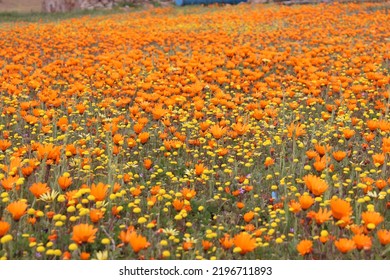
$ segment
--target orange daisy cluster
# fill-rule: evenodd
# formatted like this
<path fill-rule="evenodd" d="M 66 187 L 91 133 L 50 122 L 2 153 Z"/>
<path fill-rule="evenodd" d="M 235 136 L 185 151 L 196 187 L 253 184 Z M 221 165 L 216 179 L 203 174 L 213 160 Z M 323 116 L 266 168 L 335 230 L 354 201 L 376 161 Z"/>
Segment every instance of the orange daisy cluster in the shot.
<path fill-rule="evenodd" d="M 0 258 L 67 259 L 332 259 L 386 258 L 390 241 L 390 175 L 389 171 L 390 135 L 389 99 L 390 69 L 390 16 L 386 5 L 378 3 L 355 3 L 300 6 L 253 5 L 165 8 L 49 22 L 2 24 L 0 28 L 0 200 L 0 214 Z"/>

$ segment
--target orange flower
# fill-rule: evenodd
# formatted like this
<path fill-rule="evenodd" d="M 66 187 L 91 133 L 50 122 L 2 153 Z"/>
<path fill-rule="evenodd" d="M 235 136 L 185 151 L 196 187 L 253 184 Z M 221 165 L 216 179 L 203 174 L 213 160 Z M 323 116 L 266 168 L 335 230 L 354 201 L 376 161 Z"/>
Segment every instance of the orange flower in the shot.
<path fill-rule="evenodd" d="M 182 210 L 184 206 L 184 202 L 183 200 L 175 199 L 174 199 L 172 203 L 172 206 L 176 209 L 174 210 L 178 211 Z"/>
<path fill-rule="evenodd" d="M 367 227 L 368 224 L 373 224 L 376 226 L 382 222 L 383 222 L 384 218 L 382 217 L 380 213 L 372 211 L 367 211 L 362 213 L 362 219 L 364 223 Z"/>
<path fill-rule="evenodd" d="M 344 217 L 349 217 L 352 213 L 352 208 L 349 202 L 343 200 L 338 198 L 335 198 L 331 200 L 330 205 L 333 217 L 336 219 L 341 219 Z"/>
<path fill-rule="evenodd" d="M 333 156 L 336 161 L 339 162 L 341 161 L 346 157 L 347 153 L 343 151 L 336 151 L 332 153 Z"/>
<path fill-rule="evenodd" d="M 347 140 L 351 138 L 355 135 L 355 131 L 347 128 L 348 129 L 344 129 L 343 131 L 343 134 L 344 136 Z"/>
<path fill-rule="evenodd" d="M 150 244 L 151 243 L 147 242 L 147 239 L 141 235 L 138 235 L 135 231 L 131 231 L 133 232 L 130 232 L 129 241 L 129 243 L 135 253 L 137 253 L 141 250 L 146 249 Z"/>
<path fill-rule="evenodd" d="M 366 124 L 369 129 L 369 130 L 373 131 L 377 129 L 379 126 L 379 122 L 375 120 L 371 120 L 371 118 L 369 121 L 368 119 Z"/>
<path fill-rule="evenodd" d="M 292 200 L 291 202 L 290 200 L 289 207 L 290 207 L 289 210 L 294 213 L 296 214 L 297 213 L 301 211 L 302 209 L 300 203 L 295 201 L 296 200 Z"/>
<path fill-rule="evenodd" d="M 29 189 L 33 195 L 37 198 L 38 198 L 43 194 L 50 192 L 50 188 L 48 187 L 46 183 L 33 183 Z"/>
<path fill-rule="evenodd" d="M 68 251 L 66 251 L 63 253 L 62 260 L 70 260 L 72 258 L 72 254 Z"/>
<path fill-rule="evenodd" d="M 139 141 L 143 144 L 147 143 L 149 139 L 150 135 L 148 132 L 141 132 L 138 136 Z"/>
<path fill-rule="evenodd" d="M 195 172 L 196 176 L 198 176 L 202 175 L 206 168 L 205 167 L 203 163 L 199 163 L 201 164 L 195 164 Z"/>
<path fill-rule="evenodd" d="M 244 221 L 248 223 L 254 218 L 254 214 L 256 214 L 252 211 L 248 211 L 250 212 L 245 213 L 243 217 Z"/>
<path fill-rule="evenodd" d="M 90 256 L 90 253 L 84 252 L 83 251 L 80 255 L 80 259 L 83 260 L 89 260 Z"/>
<path fill-rule="evenodd" d="M 372 240 L 369 236 L 362 234 L 358 234 L 354 236 L 352 240 L 354 241 L 358 250 L 370 250 L 372 245 Z"/>
<path fill-rule="evenodd" d="M 241 136 L 245 134 L 250 128 L 250 126 L 246 124 L 240 123 L 242 122 L 237 122 L 239 123 L 234 123 L 232 126 L 233 130 L 239 135 Z"/>
<path fill-rule="evenodd" d="M 380 179 L 376 181 L 375 184 L 378 189 L 381 190 L 387 186 L 387 184 L 386 180 Z"/>
<path fill-rule="evenodd" d="M 68 124 L 68 120 L 67 117 L 62 117 L 57 121 L 57 125 L 62 131 L 66 131 L 67 129 Z"/>
<path fill-rule="evenodd" d="M 12 217 L 15 221 L 19 221 L 22 216 L 26 213 L 26 210 L 28 206 L 26 202 L 21 200 L 17 201 L 16 201 L 9 204 L 6 209 L 11 213 Z"/>
<path fill-rule="evenodd" d="M 382 152 L 385 153 L 390 153 L 390 138 L 382 138 Z"/>
<path fill-rule="evenodd" d="M 311 150 L 307 151 L 306 152 L 306 156 L 310 159 L 316 158 L 318 155 L 319 154 L 315 151 Z"/>
<path fill-rule="evenodd" d="M 19 178 L 18 176 L 11 176 L 7 178 L 1 180 L 0 182 L 3 188 L 7 191 L 12 190 L 13 186 L 14 187 L 16 183 Z"/>
<path fill-rule="evenodd" d="M 62 190 L 66 190 L 72 183 L 72 178 L 65 176 L 60 176 L 58 179 L 58 183 L 59 185 Z"/>
<path fill-rule="evenodd" d="M 265 115 L 263 111 L 259 109 L 255 109 L 252 114 L 252 117 L 256 119 L 256 120 L 260 120 L 263 119 L 263 118 Z"/>
<path fill-rule="evenodd" d="M 99 229 L 95 229 L 92 225 L 86 224 L 79 224 L 73 227 L 73 233 L 72 240 L 79 244 L 86 243 L 94 243 L 94 241 L 96 237 L 95 235 L 98 230 Z"/>
<path fill-rule="evenodd" d="M 253 224 L 249 223 L 244 226 L 244 230 L 248 232 L 251 232 L 255 230 L 255 226 Z"/>
<path fill-rule="evenodd" d="M 3 237 L 8 231 L 10 227 L 10 224 L 8 222 L 2 221 L 0 219 L 0 237 Z"/>
<path fill-rule="evenodd" d="M 104 212 L 100 209 L 91 209 L 89 213 L 90 218 L 93 223 L 96 223 L 100 221 L 104 216 Z"/>
<path fill-rule="evenodd" d="M 313 242 L 310 240 L 303 240 L 299 242 L 299 243 L 296 247 L 297 251 L 303 256 L 312 252 L 313 246 Z"/>
<path fill-rule="evenodd" d="M 251 237 L 251 235 L 246 232 L 242 232 L 234 236 L 234 241 L 233 241 L 235 246 L 241 249 L 240 252 L 241 255 L 245 255 L 246 253 L 251 252 L 256 248 L 256 239 Z"/>
<path fill-rule="evenodd" d="M 202 240 L 202 246 L 204 251 L 208 251 L 213 245 L 213 243 L 207 240 Z"/>
<path fill-rule="evenodd" d="M 127 230 L 125 231 L 121 231 L 119 235 L 119 237 L 123 243 L 127 244 L 130 243 L 131 234 L 134 230 L 134 227 L 130 226 L 132 227 L 127 228 Z"/>
<path fill-rule="evenodd" d="M 301 124 L 294 125 L 296 124 L 292 123 L 287 127 L 288 133 L 288 137 L 291 138 L 297 139 L 297 138 L 306 134 L 306 130 L 303 128 Z"/>
<path fill-rule="evenodd" d="M 52 160 L 56 162 L 59 160 L 61 152 L 61 147 L 59 146 L 54 146 L 54 145 L 50 143 L 51 144 L 39 145 L 39 146 L 37 150 L 37 156 L 38 160 L 42 160 L 44 159 L 48 160 Z"/>
<path fill-rule="evenodd" d="M 144 162 L 144 164 L 143 164 L 145 168 L 145 169 L 150 170 L 152 166 L 153 162 L 151 159 L 145 159 Z"/>
<path fill-rule="evenodd" d="M 366 134 L 363 136 L 366 142 L 368 143 L 372 141 L 375 137 L 375 134 L 373 133 L 369 133 L 367 134 Z M 383 152 L 385 152 L 384 149 Z"/>
<path fill-rule="evenodd" d="M 314 203 L 314 198 L 309 195 L 305 194 L 299 197 L 299 202 L 301 206 L 302 209 L 305 210 L 306 210 L 311 207 Z"/>
<path fill-rule="evenodd" d="M 142 190 L 140 186 L 138 186 L 136 187 L 134 189 L 134 187 L 130 189 L 130 193 L 131 193 L 133 197 L 138 197 L 142 192 Z"/>
<path fill-rule="evenodd" d="M 245 206 L 245 204 L 244 203 L 239 201 L 239 202 L 236 203 L 237 208 L 240 209 L 244 208 Z"/>
<path fill-rule="evenodd" d="M 345 238 L 340 238 L 340 239 L 335 241 L 334 243 L 336 247 L 340 252 L 344 254 L 347 253 L 352 250 L 356 248 L 355 242 L 352 240 Z"/>
<path fill-rule="evenodd" d="M 201 131 L 205 131 L 210 127 L 210 123 L 208 122 L 201 122 L 199 125 L 199 126 L 201 130 Z"/>
<path fill-rule="evenodd" d="M 267 168 L 275 163 L 275 160 L 270 157 L 267 157 L 265 160 L 264 165 L 266 168 L 267 166 Z"/>
<path fill-rule="evenodd" d="M 303 177 L 303 179 L 307 187 L 315 196 L 319 196 L 323 194 L 328 188 L 326 181 L 314 175 L 310 175 L 310 174 Z"/>
<path fill-rule="evenodd" d="M 191 198 L 195 197 L 196 193 L 196 191 L 191 189 L 185 188 L 184 187 L 181 191 L 182 194 L 185 199 L 188 200 L 193 199 Z"/>
<path fill-rule="evenodd" d="M 231 238 L 229 234 L 224 234 L 224 236 L 223 237 L 219 239 L 219 241 L 222 247 L 226 250 L 230 249 L 233 245 L 234 244 L 234 240 Z"/>
<path fill-rule="evenodd" d="M 150 193 L 154 196 L 158 194 L 161 188 L 161 186 L 159 185 L 155 185 L 157 186 L 153 186 L 150 190 Z"/>
<path fill-rule="evenodd" d="M 120 134 L 115 134 L 113 137 L 113 142 L 115 145 L 119 145 L 119 146 L 123 145 L 124 141 L 124 136 L 123 136 Z"/>
<path fill-rule="evenodd" d="M 364 226 L 363 226 L 354 224 L 350 226 L 350 229 L 355 235 L 362 234 L 365 230 Z"/>
<path fill-rule="evenodd" d="M 314 218 L 316 221 L 316 223 L 320 225 L 329 220 L 332 215 L 332 212 L 327 209 L 320 208 L 318 212 L 314 214 Z"/>
<path fill-rule="evenodd" d="M 374 164 L 383 165 L 385 161 L 385 154 L 383 153 L 377 154 L 379 153 L 372 155 L 373 160 Z"/>
<path fill-rule="evenodd" d="M 95 201 L 103 201 L 105 198 L 107 194 L 108 189 L 108 185 L 104 184 L 100 182 L 96 185 L 94 183 L 91 185 L 91 189 L 90 194 L 94 196 L 95 197 Z"/>
<path fill-rule="evenodd" d="M 381 245 L 386 246 L 384 245 L 390 244 L 390 230 L 382 229 L 380 230 L 378 230 L 377 233 L 378 238 L 381 244 Z"/>
<path fill-rule="evenodd" d="M 318 157 L 320 156 L 316 157 L 316 161 L 313 163 L 313 167 L 314 167 L 316 171 L 320 172 L 324 170 L 326 167 L 326 158 L 324 157 Z"/>
<path fill-rule="evenodd" d="M 182 247 L 184 251 L 188 251 L 194 248 L 194 243 L 191 241 L 184 241 Z"/>
<path fill-rule="evenodd" d="M 28 165 L 30 166 L 23 167 L 22 169 L 22 173 L 25 178 L 26 178 L 32 174 L 34 170 L 34 166 Z"/>
<path fill-rule="evenodd" d="M 8 140 L 0 140 L 0 150 L 4 152 L 5 151 L 12 145 L 12 142 Z"/>
<path fill-rule="evenodd" d="M 220 125 L 216 124 L 212 126 L 211 126 L 209 130 L 212 134 L 214 138 L 219 139 L 223 137 L 226 133 L 227 132 L 227 128 L 225 127 L 221 127 Z"/>
<path fill-rule="evenodd" d="M 332 148 L 328 143 L 326 146 L 318 145 L 320 144 L 315 144 L 315 148 L 318 153 L 321 157 L 331 150 Z"/>

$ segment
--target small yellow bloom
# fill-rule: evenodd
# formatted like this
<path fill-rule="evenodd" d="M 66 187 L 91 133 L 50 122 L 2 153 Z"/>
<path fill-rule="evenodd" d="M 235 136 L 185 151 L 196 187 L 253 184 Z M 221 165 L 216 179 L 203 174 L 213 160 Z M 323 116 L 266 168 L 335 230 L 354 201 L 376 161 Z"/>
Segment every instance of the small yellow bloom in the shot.
<path fill-rule="evenodd" d="M 68 207 L 67 210 L 68 213 L 72 213 L 76 211 L 76 208 L 72 205 Z"/>
<path fill-rule="evenodd" d="M 239 247 L 235 247 L 233 251 L 235 253 L 239 253 L 243 250 Z"/>
<path fill-rule="evenodd" d="M 106 245 L 110 244 L 110 242 L 109 238 L 103 238 L 101 241 L 102 244 Z"/>
<path fill-rule="evenodd" d="M 171 254 L 170 253 L 168 250 L 164 250 L 162 254 L 163 257 L 166 258 L 170 257 Z"/>
<path fill-rule="evenodd" d="M 64 223 L 61 221 L 57 221 L 55 224 L 56 227 L 62 227 Z"/>
<path fill-rule="evenodd" d="M 153 228 L 157 225 L 155 223 L 151 222 L 149 223 L 148 223 L 146 227 L 149 228 Z"/>
<path fill-rule="evenodd" d="M 37 252 L 41 253 L 45 251 L 45 247 L 43 246 L 38 246 L 36 250 L 37 250 Z"/>
<path fill-rule="evenodd" d="M 322 238 L 323 237 L 327 237 L 329 235 L 328 231 L 324 230 L 322 230 L 320 234 Z"/>
<path fill-rule="evenodd" d="M 183 218 L 183 216 L 179 214 L 178 214 L 173 218 L 176 220 L 182 220 Z"/>
<path fill-rule="evenodd" d="M 371 230 L 375 229 L 375 227 L 376 227 L 374 223 L 369 223 L 368 225 L 367 223 L 367 228 Z"/>
<path fill-rule="evenodd" d="M 78 245 L 75 243 L 73 243 L 69 245 L 68 248 L 70 251 L 73 251 L 78 249 Z"/>
<path fill-rule="evenodd" d="M 47 255 L 54 255 L 54 250 L 52 249 L 48 249 L 46 252 Z"/>
<path fill-rule="evenodd" d="M 4 236 L 0 239 L 0 243 L 4 244 L 13 240 L 13 239 L 12 235 L 8 234 Z"/>
<path fill-rule="evenodd" d="M 90 170 L 91 168 L 91 166 L 89 165 L 84 165 L 83 168 L 83 170 Z"/>

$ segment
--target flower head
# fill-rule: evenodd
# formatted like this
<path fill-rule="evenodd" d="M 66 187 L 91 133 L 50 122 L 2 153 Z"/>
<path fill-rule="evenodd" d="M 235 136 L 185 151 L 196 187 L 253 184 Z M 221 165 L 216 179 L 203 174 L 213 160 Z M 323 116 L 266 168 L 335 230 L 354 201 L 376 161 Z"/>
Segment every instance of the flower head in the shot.
<path fill-rule="evenodd" d="M 8 231 L 10 227 L 10 224 L 8 222 L 2 221 L 0 219 L 0 237 L 3 237 Z"/>
<path fill-rule="evenodd" d="M 234 241 L 233 241 L 235 246 L 241 249 L 240 252 L 241 255 L 243 255 L 249 252 L 252 252 L 256 247 L 256 239 L 246 232 L 242 232 L 234 236 Z"/>
<path fill-rule="evenodd" d="M 372 245 L 372 240 L 369 236 L 362 234 L 358 234 L 354 236 L 352 240 L 354 241 L 358 250 L 370 250 Z"/>
<path fill-rule="evenodd" d="M 307 187 L 315 196 L 319 196 L 323 194 L 328 188 L 326 181 L 314 175 L 306 175 L 303 179 Z"/>
<path fill-rule="evenodd" d="M 384 245 L 390 244 L 390 230 L 380 229 L 382 230 L 378 230 L 377 233 L 378 238 L 381 244 L 381 245 L 386 246 Z"/>
<path fill-rule="evenodd" d="M 297 251 L 303 256 L 312 252 L 313 244 L 314 243 L 310 240 L 303 240 L 299 242 L 299 243 L 296 247 Z"/>
<path fill-rule="evenodd" d="M 383 215 L 382 217 L 380 213 L 373 211 L 367 211 L 362 213 L 362 220 L 363 220 L 365 225 L 372 224 L 373 224 L 376 226 L 380 224 L 380 223 L 384 221 Z"/>
<path fill-rule="evenodd" d="M 79 244 L 86 243 L 93 243 L 96 237 L 95 235 L 98 230 L 99 229 L 95 229 L 92 225 L 86 224 L 80 224 L 73 227 L 73 233 L 72 240 Z"/>
<path fill-rule="evenodd" d="M 29 189 L 33 195 L 37 198 L 38 198 L 43 194 L 50 192 L 50 188 L 48 187 L 46 183 L 33 183 Z"/>
<path fill-rule="evenodd" d="M 346 201 L 338 198 L 335 198 L 331 200 L 330 205 L 333 217 L 336 219 L 341 219 L 344 217 L 349 217 L 352 213 L 352 208 L 349 202 Z"/>
<path fill-rule="evenodd" d="M 139 234 L 139 236 L 135 231 L 131 231 L 129 235 L 129 243 L 135 253 L 137 253 L 141 250 L 146 249 L 150 244 L 147 240 L 146 238 Z"/>
<path fill-rule="evenodd" d="M 336 247 L 340 252 L 344 254 L 347 253 L 352 250 L 356 248 L 355 242 L 352 240 L 345 238 L 340 238 L 340 239 L 335 241 L 334 243 Z"/>
<path fill-rule="evenodd" d="M 105 198 L 107 194 L 108 190 L 108 185 L 107 185 L 103 183 L 99 182 L 97 185 L 93 183 L 91 186 L 91 190 L 90 194 L 94 196 L 95 197 L 95 201 L 103 201 Z"/>
<path fill-rule="evenodd" d="M 26 213 L 26 210 L 28 206 L 26 202 L 21 200 L 15 202 L 13 202 L 8 205 L 6 209 L 11 213 L 12 217 L 15 221 L 19 221 L 22 216 Z"/>

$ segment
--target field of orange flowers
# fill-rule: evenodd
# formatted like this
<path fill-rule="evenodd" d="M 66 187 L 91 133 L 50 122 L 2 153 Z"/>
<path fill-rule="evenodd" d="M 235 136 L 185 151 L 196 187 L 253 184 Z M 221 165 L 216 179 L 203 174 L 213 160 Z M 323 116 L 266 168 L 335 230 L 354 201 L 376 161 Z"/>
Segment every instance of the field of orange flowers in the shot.
<path fill-rule="evenodd" d="M 390 36 L 390 6 L 385 4 L 333 4 L 301 6 L 250 5 L 168 8 L 97 17 L 85 17 L 56 22 L 5 24 L 0 28 L 0 246 L 1 259 L 307 259 L 390 259 Z"/>

